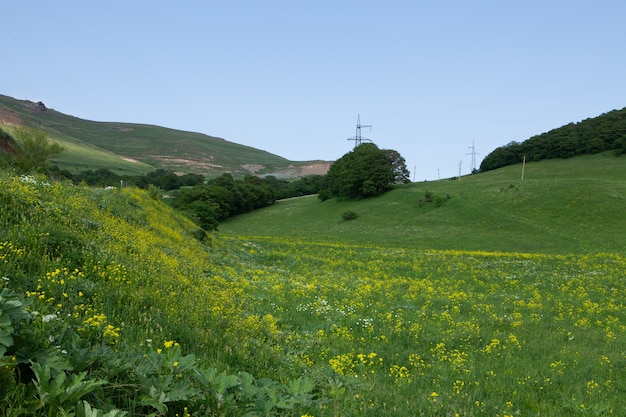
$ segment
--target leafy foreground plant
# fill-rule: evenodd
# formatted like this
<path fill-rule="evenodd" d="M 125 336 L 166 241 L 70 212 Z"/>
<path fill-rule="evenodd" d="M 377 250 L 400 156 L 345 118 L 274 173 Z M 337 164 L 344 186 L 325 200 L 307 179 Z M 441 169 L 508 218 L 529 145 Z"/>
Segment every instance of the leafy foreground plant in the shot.
<path fill-rule="evenodd" d="M 314 383 L 308 378 L 282 374 L 281 382 L 240 370 L 249 360 L 238 363 L 221 354 L 220 339 L 233 342 L 214 319 L 219 316 L 223 325 L 229 323 L 235 333 L 245 329 L 252 342 L 249 348 L 265 351 L 255 317 L 224 316 L 224 305 L 217 311 L 198 315 L 192 307 L 198 299 L 209 299 L 209 294 L 222 295 L 218 289 L 223 283 L 208 279 L 206 269 L 210 264 L 209 251 L 194 238 L 198 227 L 139 190 L 93 190 L 31 176 L 16 177 L 0 173 L 0 224 L 7 225 L 0 230 L 0 406 L 0 415 L 10 417 L 37 415 L 91 417 L 148 416 L 199 416 L 288 415 L 322 405 Z M 201 360 L 194 354 L 183 354 L 181 343 L 174 340 L 184 340 L 190 348 L 202 353 Z M 273 360 L 271 354 L 257 354 L 258 360 Z M 242 356 L 243 348 L 231 354 Z"/>
<path fill-rule="evenodd" d="M 59 317 L 43 316 L 26 311 L 27 302 L 23 302 L 13 291 L 3 288 L 0 291 L 0 349 L 3 354 L 0 358 L 1 373 L 0 406 L 3 416 L 44 415 L 120 417 L 130 415 L 196 415 L 234 416 L 241 415 L 277 415 L 282 410 L 314 406 L 320 404 L 313 393 L 315 386 L 309 379 L 301 377 L 284 384 L 266 378 L 258 379 L 246 372 L 230 374 L 199 366 L 195 355 L 183 355 L 179 344 L 173 341 L 165 341 L 162 348 L 139 354 L 128 349 L 115 350 L 104 346 L 83 347 L 78 335 L 69 325 L 45 326 L 53 320 L 58 321 Z M 48 336 L 48 341 L 74 340 L 74 345 L 69 351 L 51 346 L 43 340 L 41 332 L 27 330 L 34 328 L 53 330 L 46 327 L 56 327 L 56 331 Z"/>

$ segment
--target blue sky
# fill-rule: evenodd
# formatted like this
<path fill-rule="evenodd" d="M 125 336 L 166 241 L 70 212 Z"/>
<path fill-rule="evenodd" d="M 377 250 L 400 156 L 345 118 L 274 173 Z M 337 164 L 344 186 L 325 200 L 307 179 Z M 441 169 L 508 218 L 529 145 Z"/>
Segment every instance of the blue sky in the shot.
<path fill-rule="evenodd" d="M 382 148 L 398 150 L 405 158 L 413 180 L 448 178 L 471 169 L 470 147 L 475 144 L 477 164 L 496 147 L 626 106 L 626 56 L 624 52 L 626 1 L 611 1 L 489 1 L 252 0 L 194 1 L 67 1 L 21 0 L 2 5 L 0 94 L 40 102 L 59 111 L 90 120 L 146 123 L 209 134 L 268 151 L 292 160 L 338 159 L 352 148 L 357 114 L 370 129 L 361 132 Z"/>

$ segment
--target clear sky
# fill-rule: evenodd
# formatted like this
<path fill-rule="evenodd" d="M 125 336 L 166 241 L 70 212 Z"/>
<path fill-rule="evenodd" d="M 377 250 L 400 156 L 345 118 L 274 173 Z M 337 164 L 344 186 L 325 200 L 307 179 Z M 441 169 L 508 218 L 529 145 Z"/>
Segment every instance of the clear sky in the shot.
<path fill-rule="evenodd" d="M 144 123 L 209 134 L 298 161 L 319 159 L 336 160 L 351 149 L 358 114 L 363 125 L 373 125 L 361 133 L 382 148 L 400 151 L 415 181 L 450 177 L 471 171 L 471 145 L 475 143 L 476 164 L 497 147 L 613 110 L 626 107 L 626 1 L 530 0 L 439 1 L 369 0 L 206 0 L 202 1 L 84 0 L 0 0 L 0 94 L 44 103 L 58 111 L 91 120 Z"/>

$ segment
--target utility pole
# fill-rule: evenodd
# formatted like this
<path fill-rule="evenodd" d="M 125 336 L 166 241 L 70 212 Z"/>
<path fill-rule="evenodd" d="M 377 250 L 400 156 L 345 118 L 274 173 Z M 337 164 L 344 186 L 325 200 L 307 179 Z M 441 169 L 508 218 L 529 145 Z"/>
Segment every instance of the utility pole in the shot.
<path fill-rule="evenodd" d="M 462 161 L 463 160 L 459 161 L 459 165 L 458 180 L 459 182 L 461 179 L 461 173 Z"/>
<path fill-rule="evenodd" d="M 467 147 L 472 151 L 468 153 L 466 153 L 466 155 L 470 155 L 472 156 L 471 165 L 471 171 L 469 172 L 473 173 L 476 169 L 476 156 L 477 154 L 475 150 L 474 140 L 471 147 Z"/>
<path fill-rule="evenodd" d="M 523 182 L 524 178 L 525 168 L 526 161 L 526 157 L 524 154 L 523 159 L 523 163 L 522 168 L 521 179 Z"/>
<path fill-rule="evenodd" d="M 346 139 L 349 141 L 354 141 L 355 143 L 354 147 L 356 147 L 361 144 L 363 140 L 372 142 L 371 141 L 371 140 L 367 138 L 362 137 L 361 134 L 361 129 L 364 128 L 370 128 L 370 131 L 372 126 L 370 125 L 361 125 L 360 120 L 360 113 L 357 118 L 356 131 L 356 135 L 353 137 Z"/>

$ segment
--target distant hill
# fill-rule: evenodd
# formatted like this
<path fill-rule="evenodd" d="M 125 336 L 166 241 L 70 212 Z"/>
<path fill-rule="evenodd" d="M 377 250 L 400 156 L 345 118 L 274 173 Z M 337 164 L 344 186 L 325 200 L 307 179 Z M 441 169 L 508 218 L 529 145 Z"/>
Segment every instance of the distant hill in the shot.
<path fill-rule="evenodd" d="M 536 161 L 559 158 L 569 158 L 574 156 L 599 153 L 608 150 L 612 150 L 619 155 L 626 153 L 626 108 L 619 110 L 614 110 L 593 118 L 589 118 L 577 123 L 572 123 L 532 137 L 521 143 L 513 142 L 498 148 L 485 157 L 479 169 L 483 172 L 518 163 L 525 157 L 527 161 Z"/>
<path fill-rule="evenodd" d="M 623 212 L 626 199 L 626 157 L 616 157 L 610 152 L 564 159 L 555 159 L 526 163 L 524 180 L 521 180 L 521 163 L 455 180 L 430 181 L 401 185 L 379 197 L 355 201 L 321 200 L 313 196 L 282 200 L 268 207 L 228 219 L 219 225 L 220 232 L 228 235 L 290 238 L 313 242 L 331 242 L 365 246 L 452 250 L 474 250 L 543 253 L 626 253 L 626 219 Z M 349 211 L 357 213 L 358 217 L 350 221 L 342 221 L 342 215 Z"/>
<path fill-rule="evenodd" d="M 235 176 L 272 174 L 278 177 L 296 178 L 312 174 L 325 174 L 331 163 L 327 161 L 309 161 L 301 162 L 291 161 L 268 152 L 208 135 L 142 124 L 91 121 L 64 114 L 49 108 L 43 103 L 16 99 L 0 94 L 0 127 L 11 133 L 12 126 L 23 125 L 42 130 L 65 147 L 63 154 L 54 162 L 61 168 L 74 173 L 89 169 L 107 168 L 120 174 L 141 174 L 159 168 L 186 173 L 191 172 L 213 177 L 228 172 Z"/>

